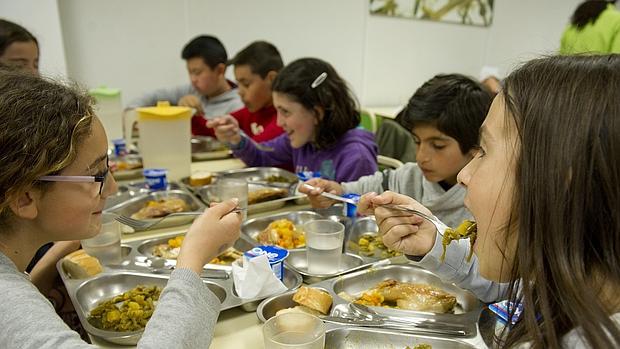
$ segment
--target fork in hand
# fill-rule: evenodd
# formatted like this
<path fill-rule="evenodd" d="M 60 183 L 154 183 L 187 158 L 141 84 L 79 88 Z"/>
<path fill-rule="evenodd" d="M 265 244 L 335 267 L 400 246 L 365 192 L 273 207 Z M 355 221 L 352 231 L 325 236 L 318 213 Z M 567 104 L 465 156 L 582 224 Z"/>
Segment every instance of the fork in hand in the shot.
<path fill-rule="evenodd" d="M 123 224 L 131 227 L 136 231 L 141 231 L 148 230 L 161 222 L 165 219 L 170 217 L 179 216 L 196 216 L 200 215 L 204 213 L 204 211 L 192 211 L 188 212 L 178 212 L 172 213 L 154 220 L 140 220 L 125 216 L 119 214 L 116 218 L 116 220 Z M 229 213 L 238 213 L 247 210 L 244 208 L 236 208 Z"/>

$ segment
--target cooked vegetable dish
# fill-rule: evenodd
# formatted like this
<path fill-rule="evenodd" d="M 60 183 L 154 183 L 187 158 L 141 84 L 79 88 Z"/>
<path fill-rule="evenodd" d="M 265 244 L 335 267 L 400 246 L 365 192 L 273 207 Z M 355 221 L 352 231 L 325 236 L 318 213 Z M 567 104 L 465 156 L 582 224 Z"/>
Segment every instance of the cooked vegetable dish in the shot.
<path fill-rule="evenodd" d="M 256 238 L 261 244 L 270 245 L 276 245 L 287 249 L 300 248 L 305 246 L 305 234 L 299 229 L 298 229 L 292 221 L 285 219 L 279 219 L 281 220 L 276 220 L 269 224 L 267 228 L 260 232 Z"/>
<path fill-rule="evenodd" d="M 443 262 L 445 258 L 446 250 L 448 245 L 454 240 L 470 238 L 470 251 L 467 260 L 469 262 L 473 254 L 473 246 L 476 240 L 477 236 L 477 227 L 475 222 L 470 220 L 465 220 L 455 229 L 450 228 L 446 229 L 443 235 L 442 242 L 443 251 L 440 260 Z"/>
<path fill-rule="evenodd" d="M 381 236 L 379 236 L 375 233 L 368 232 L 361 235 L 357 242 L 357 247 L 354 243 L 350 245 L 353 249 L 359 251 L 359 254 L 370 257 L 381 258 L 390 258 L 396 256 L 402 255 L 403 253 L 392 250 L 388 248 L 383 244 Z"/>
<path fill-rule="evenodd" d="M 135 331 L 143 329 L 152 315 L 160 296 L 162 289 L 157 286 L 143 286 L 141 285 L 122 294 L 102 302 L 91 310 L 88 320 L 92 325 L 100 329 L 120 332 Z"/>
<path fill-rule="evenodd" d="M 154 256 L 162 257 L 168 259 L 177 259 L 180 252 L 180 248 L 185 237 L 181 235 L 173 238 L 169 239 L 167 243 L 157 245 L 154 247 L 152 252 Z M 229 265 L 236 260 L 242 257 L 242 252 L 239 251 L 232 247 L 230 247 L 220 255 L 210 261 L 209 264 Z"/>

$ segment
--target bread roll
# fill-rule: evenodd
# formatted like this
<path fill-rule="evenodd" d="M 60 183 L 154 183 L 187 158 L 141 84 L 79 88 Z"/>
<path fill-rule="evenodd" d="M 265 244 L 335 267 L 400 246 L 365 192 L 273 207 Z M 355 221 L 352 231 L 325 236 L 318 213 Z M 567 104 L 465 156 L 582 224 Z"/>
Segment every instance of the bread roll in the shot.
<path fill-rule="evenodd" d="M 202 186 L 206 185 L 211 184 L 213 177 L 212 173 L 208 172 L 201 171 L 195 173 L 190 176 L 189 181 L 190 186 Z"/>
<path fill-rule="evenodd" d="M 301 305 L 302 305 L 326 315 L 329 311 L 331 307 L 332 303 L 332 297 L 326 292 L 319 289 L 302 286 L 298 290 L 293 297 L 293 301 Z"/>
<path fill-rule="evenodd" d="M 282 309 L 276 312 L 276 315 L 278 315 L 286 313 L 307 313 L 318 317 L 321 315 L 317 310 L 311 309 L 307 307 L 302 305 L 299 305 L 294 307 Z"/>
<path fill-rule="evenodd" d="M 96 275 L 103 271 L 102 267 L 97 258 L 88 255 L 84 250 L 80 249 L 64 257 L 62 263 L 63 268 L 71 278 L 78 279 L 87 278 Z"/>

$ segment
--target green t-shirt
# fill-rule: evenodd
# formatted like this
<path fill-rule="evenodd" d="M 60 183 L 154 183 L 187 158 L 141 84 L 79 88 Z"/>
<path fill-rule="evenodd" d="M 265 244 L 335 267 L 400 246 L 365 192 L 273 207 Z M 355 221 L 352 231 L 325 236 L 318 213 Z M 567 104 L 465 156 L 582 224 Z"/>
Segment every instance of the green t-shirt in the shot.
<path fill-rule="evenodd" d="M 560 53 L 565 54 L 586 53 L 590 52 L 595 53 L 620 53 L 620 13 L 613 4 L 609 4 L 605 10 L 601 13 L 594 23 L 590 23 L 579 30 L 575 26 L 571 25 L 567 27 L 563 34 L 561 42 Z"/>

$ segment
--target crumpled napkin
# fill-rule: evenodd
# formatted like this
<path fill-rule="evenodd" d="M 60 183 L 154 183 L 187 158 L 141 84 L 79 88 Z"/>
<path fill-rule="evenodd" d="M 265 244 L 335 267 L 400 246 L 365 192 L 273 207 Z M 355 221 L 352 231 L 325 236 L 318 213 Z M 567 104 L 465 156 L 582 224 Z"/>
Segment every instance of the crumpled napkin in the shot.
<path fill-rule="evenodd" d="M 261 255 L 250 259 L 244 256 L 242 265 L 237 261 L 232 264 L 232 271 L 235 289 L 239 297 L 245 299 L 264 298 L 276 294 L 283 293 L 288 289 L 275 275 L 270 267 L 268 259 L 266 255 Z"/>

